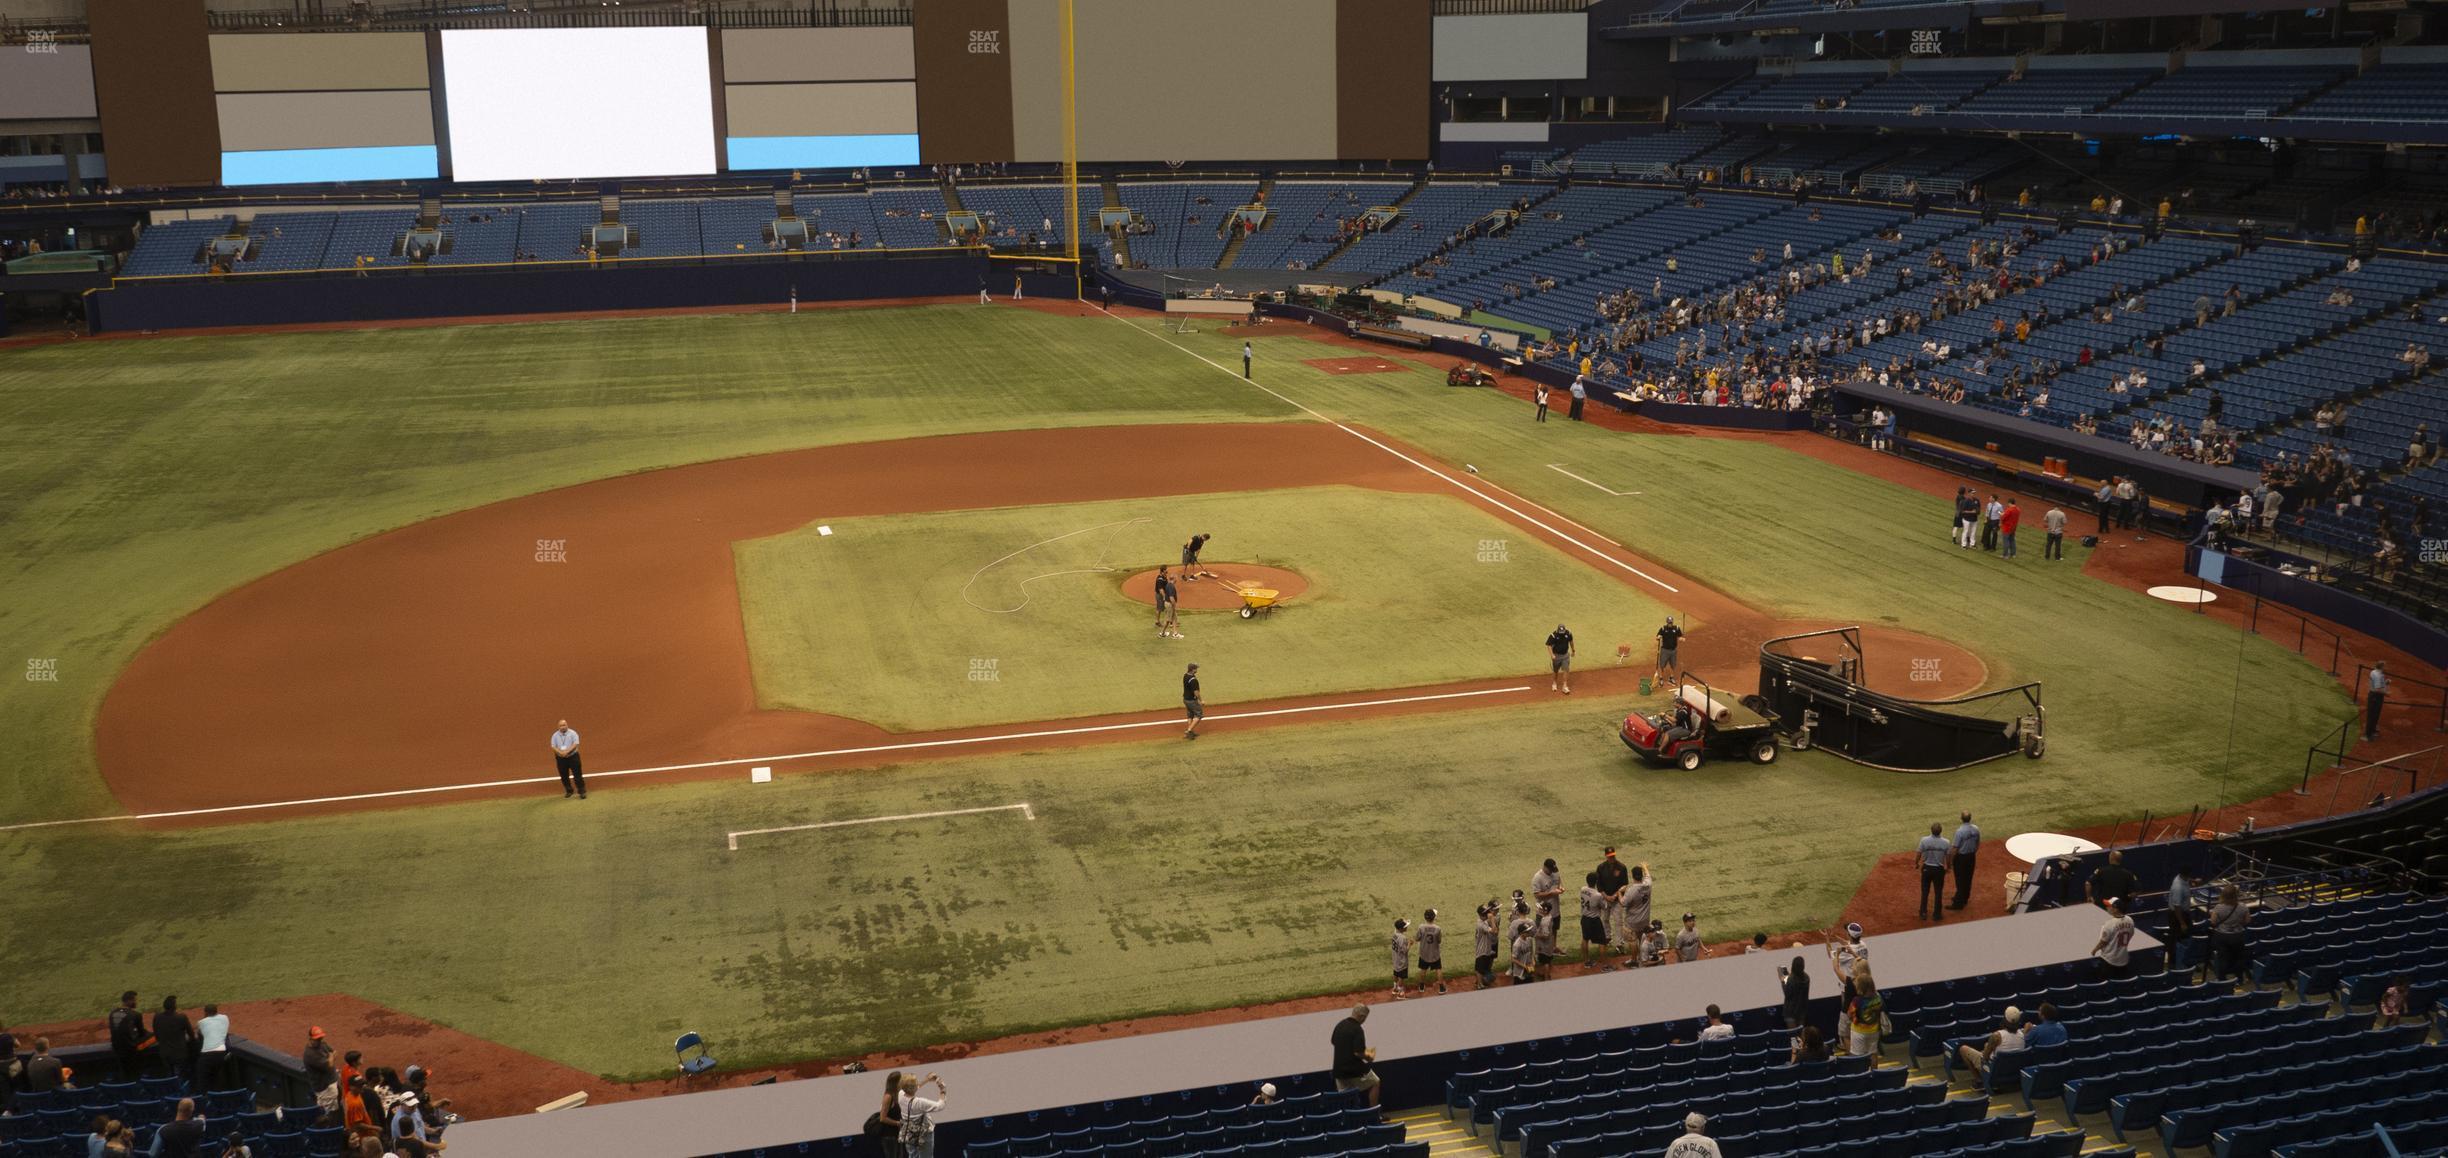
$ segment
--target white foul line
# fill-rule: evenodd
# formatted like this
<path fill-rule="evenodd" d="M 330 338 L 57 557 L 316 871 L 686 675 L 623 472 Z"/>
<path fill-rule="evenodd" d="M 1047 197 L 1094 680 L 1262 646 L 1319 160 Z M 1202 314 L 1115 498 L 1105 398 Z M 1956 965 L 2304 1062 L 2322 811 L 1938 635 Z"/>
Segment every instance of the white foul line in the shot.
<path fill-rule="evenodd" d="M 590 773 L 591 778 L 604 779 L 723 767 L 973 745 L 1099 733 L 1182 724 L 1178 718 L 1164 717 L 1150 720 L 866 746 L 647 767 Z M 147 813 L 100 816 L 0 825 L 0 832 L 7 832 L 96 823 L 162 820 L 499 788 L 558 784 L 557 776 L 539 776 L 310 798 Z M 1533 691 L 1529 685 L 1515 686 L 1207 715 L 1208 721 L 1260 718 L 1449 700 Z"/>
<path fill-rule="evenodd" d="M 1642 491 L 1621 491 L 1610 488 L 1563 468 L 1562 464 L 1546 464 L 1548 469 L 1552 470 L 1614 496 L 1621 497 L 1642 495 Z"/>
<path fill-rule="evenodd" d="M 1679 593 L 1679 589 L 1499 500 L 1451 475 L 1398 450 L 1262 384 L 1240 378 L 1227 367 L 1158 333 L 1147 330 L 1126 319 L 1117 319 L 1133 330 L 1171 346 L 1234 379 L 1243 381 L 1304 412 L 1376 447 L 1587 553 L 1591 556 L 1649 582 L 1670 593 Z"/>
<path fill-rule="evenodd" d="M 946 810 L 912 814 L 864 818 L 731 832 L 726 834 L 728 851 L 739 851 L 739 837 L 783 833 L 840 827 L 1018 810 L 1028 821 L 1036 820 L 1031 804 L 1024 802 L 1017 804 Z"/>

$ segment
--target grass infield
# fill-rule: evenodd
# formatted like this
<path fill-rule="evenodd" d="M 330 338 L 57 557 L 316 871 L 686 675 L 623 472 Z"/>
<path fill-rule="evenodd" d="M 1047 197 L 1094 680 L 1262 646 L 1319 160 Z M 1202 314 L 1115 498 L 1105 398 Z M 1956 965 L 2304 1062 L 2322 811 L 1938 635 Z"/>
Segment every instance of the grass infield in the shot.
<path fill-rule="evenodd" d="M 903 731 L 1043 720 L 1177 706 L 1183 666 L 1200 662 L 1208 698 L 1217 703 L 1440 683 L 1493 675 L 1542 675 L 1545 637 L 1559 620 L 1573 626 L 1592 665 L 1619 640 L 1639 639 L 1665 612 L 1642 594 L 1454 497 L 1329 487 L 839 520 L 734 547 L 761 706 L 841 713 Z M 1276 613 L 1244 622 L 1231 611 L 1184 611 L 1179 641 L 1155 636 L 1152 609 L 1121 594 L 1124 576 L 1179 559 L 1179 544 L 1195 531 L 1213 534 L 1206 561 L 1243 560 L 1299 572 L 1312 586 Z"/>

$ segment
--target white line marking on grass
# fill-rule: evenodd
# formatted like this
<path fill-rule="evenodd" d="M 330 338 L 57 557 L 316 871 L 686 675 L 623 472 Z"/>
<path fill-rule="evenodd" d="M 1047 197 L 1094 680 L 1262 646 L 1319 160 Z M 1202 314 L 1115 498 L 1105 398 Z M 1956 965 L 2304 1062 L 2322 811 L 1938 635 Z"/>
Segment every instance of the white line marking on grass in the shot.
<path fill-rule="evenodd" d="M 593 780 L 683 771 L 1017 741 L 1165 726 L 1182 726 L 1179 718 L 1168 716 L 1151 720 L 867 746 L 595 772 L 588 773 Z M 164 820 L 500 788 L 558 784 L 556 776 L 541 776 L 148 813 L 99 816 L 0 825 L 0 832 L 113 822 Z M 1261 718 L 1481 697 L 1531 691 L 1529 684 L 1516 686 L 1228 713 L 1209 713 L 1208 721 Z"/>
<path fill-rule="evenodd" d="M 1026 820 L 1036 820 L 1031 804 L 1025 802 L 1015 804 L 854 819 L 730 832 L 726 834 L 728 851 L 738 851 L 740 837 L 794 832 L 861 825 L 1019 810 Z"/>
<path fill-rule="evenodd" d="M 1565 469 L 1561 464 L 1546 464 L 1547 468 L 1614 496 L 1621 497 L 1643 495 L 1641 490 L 1626 491 L 1616 490 Z"/>
<path fill-rule="evenodd" d="M 1262 384 L 1243 379 L 1228 367 L 1157 333 L 1146 330 L 1124 318 L 1120 320 L 1135 331 L 1171 346 L 1234 379 L 1255 387 L 1304 412 L 1386 452 L 1584 551 L 1594 557 L 1649 582 L 1670 593 L 1679 593 L 1679 589 L 1669 583 L 1618 559 L 1434 467 L 1398 450 Z"/>

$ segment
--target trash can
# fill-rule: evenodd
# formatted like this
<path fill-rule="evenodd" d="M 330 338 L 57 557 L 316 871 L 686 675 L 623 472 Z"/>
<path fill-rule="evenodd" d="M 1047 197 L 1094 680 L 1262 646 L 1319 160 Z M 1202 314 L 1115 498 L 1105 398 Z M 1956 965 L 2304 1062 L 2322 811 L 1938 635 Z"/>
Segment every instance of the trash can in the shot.
<path fill-rule="evenodd" d="M 1653 677 L 1641 677 L 1639 684 L 1639 694 L 1643 697 L 1649 697 L 1653 691 Z"/>
<path fill-rule="evenodd" d="M 2009 872 L 2004 878 L 2005 900 L 2006 910 L 2011 911 L 2021 896 L 2027 881 L 2027 874 L 2022 872 Z"/>

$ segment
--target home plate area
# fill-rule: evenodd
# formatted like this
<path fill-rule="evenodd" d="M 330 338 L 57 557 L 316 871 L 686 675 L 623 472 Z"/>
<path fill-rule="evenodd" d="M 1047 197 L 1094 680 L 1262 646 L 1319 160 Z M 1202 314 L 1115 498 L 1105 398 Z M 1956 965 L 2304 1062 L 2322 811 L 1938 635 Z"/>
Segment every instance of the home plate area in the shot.
<path fill-rule="evenodd" d="M 1401 365 L 1383 358 L 1371 357 L 1343 357 L 1339 358 L 1321 358 L 1304 360 L 1303 364 L 1334 375 L 1399 372 L 1406 368 Z"/>

